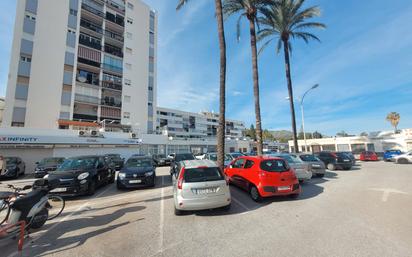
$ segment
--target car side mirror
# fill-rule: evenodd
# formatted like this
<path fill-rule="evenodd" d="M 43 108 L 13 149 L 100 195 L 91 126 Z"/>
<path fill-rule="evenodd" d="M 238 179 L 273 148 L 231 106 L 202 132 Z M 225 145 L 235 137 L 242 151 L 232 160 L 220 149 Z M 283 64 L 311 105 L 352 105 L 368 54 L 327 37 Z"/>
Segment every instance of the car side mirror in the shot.
<path fill-rule="evenodd" d="M 39 165 L 39 162 L 35 162 L 36 165 Z"/>

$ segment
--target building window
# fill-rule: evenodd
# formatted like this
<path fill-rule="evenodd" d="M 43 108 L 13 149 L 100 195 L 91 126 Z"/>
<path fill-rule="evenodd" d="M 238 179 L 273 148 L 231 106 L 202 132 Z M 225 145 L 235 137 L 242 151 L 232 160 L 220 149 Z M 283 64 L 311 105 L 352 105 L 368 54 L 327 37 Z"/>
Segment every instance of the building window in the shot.
<path fill-rule="evenodd" d="M 148 106 L 152 106 L 154 105 L 150 102 L 148 102 Z"/>
<path fill-rule="evenodd" d="M 131 18 L 127 18 L 127 23 L 132 24 L 133 24 L 133 19 Z"/>
<path fill-rule="evenodd" d="M 128 47 L 126 47 L 126 53 L 131 54 L 132 54 L 132 49 Z"/>
<path fill-rule="evenodd" d="M 133 35 L 132 33 L 128 32 L 127 31 L 126 35 L 128 39 L 132 39 Z"/>
<path fill-rule="evenodd" d="M 68 28 L 68 32 L 74 35 L 76 34 L 75 30 L 69 29 Z"/>
<path fill-rule="evenodd" d="M 126 119 L 130 119 L 130 112 L 124 112 L 123 117 L 124 118 Z"/>
<path fill-rule="evenodd" d="M 127 3 L 127 7 L 132 10 L 134 9 L 134 5 L 130 3 Z"/>
<path fill-rule="evenodd" d="M 36 19 L 36 17 L 30 14 L 26 14 L 25 17 L 27 18 L 35 21 Z"/>
<path fill-rule="evenodd" d="M 154 44 L 154 34 L 155 33 L 151 32 L 149 34 L 149 40 L 150 44 Z"/>
<path fill-rule="evenodd" d="M 11 125 L 13 127 L 24 127 L 24 122 L 12 122 Z"/>
<path fill-rule="evenodd" d="M 153 91 L 153 87 L 149 86 L 148 89 L 149 91 Z"/>
<path fill-rule="evenodd" d="M 70 9 L 70 15 L 77 16 L 77 12 L 79 11 L 72 9 Z"/>
<path fill-rule="evenodd" d="M 126 103 L 130 103 L 131 101 L 131 97 L 126 95 L 124 97 L 124 102 Z"/>
<path fill-rule="evenodd" d="M 23 56 L 24 55 L 20 56 L 20 61 L 24 62 L 31 63 L 31 57 Z"/>
<path fill-rule="evenodd" d="M 132 80 L 128 79 L 123 80 L 125 81 L 125 85 L 130 86 L 131 86 L 131 81 Z"/>

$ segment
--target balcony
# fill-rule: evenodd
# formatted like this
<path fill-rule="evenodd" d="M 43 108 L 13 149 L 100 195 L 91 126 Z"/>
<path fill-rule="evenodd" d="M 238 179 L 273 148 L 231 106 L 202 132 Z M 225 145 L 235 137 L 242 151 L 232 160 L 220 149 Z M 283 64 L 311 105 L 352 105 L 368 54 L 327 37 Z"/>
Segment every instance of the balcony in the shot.
<path fill-rule="evenodd" d="M 114 108 L 103 106 L 101 108 L 101 117 L 108 118 L 121 119 L 121 110 L 117 108 Z"/>
<path fill-rule="evenodd" d="M 100 41 L 96 39 L 94 40 L 90 40 L 90 37 L 86 36 L 82 34 L 80 34 L 79 41 L 80 44 L 90 47 L 97 50 L 101 50 L 102 48 Z"/>
<path fill-rule="evenodd" d="M 122 85 L 120 84 L 116 84 L 112 82 L 104 81 L 102 83 L 102 87 L 108 89 L 121 91 L 122 89 Z"/>
<path fill-rule="evenodd" d="M 107 64 L 104 63 L 103 65 L 103 69 L 107 71 L 116 73 L 121 74 L 122 74 L 123 70 L 122 68 L 115 66 Z"/>
<path fill-rule="evenodd" d="M 91 6 L 86 3 L 83 2 L 82 5 L 82 9 L 83 9 L 93 14 L 103 18 L 105 17 L 105 14 L 101 11 Z"/>
<path fill-rule="evenodd" d="M 123 44 L 124 40 L 124 37 L 121 35 L 115 32 L 109 30 L 105 30 L 105 33 L 104 33 L 106 37 L 107 38 L 115 40 Z"/>
<path fill-rule="evenodd" d="M 79 70 L 76 77 L 76 81 L 78 81 L 78 82 L 92 85 L 99 86 L 99 75 L 95 73 L 90 72 L 83 70 Z"/>
<path fill-rule="evenodd" d="M 122 49 L 109 45 L 106 44 L 104 47 L 104 50 L 105 52 L 115 56 L 123 58 L 123 54 Z"/>
<path fill-rule="evenodd" d="M 107 20 L 122 27 L 124 27 L 124 17 L 112 14 L 108 12 L 106 12 L 106 20 Z"/>
<path fill-rule="evenodd" d="M 112 107 L 122 108 L 122 104 L 121 100 L 117 99 L 113 97 L 112 97 L 107 96 L 103 97 L 101 101 L 101 105 Z"/>
<path fill-rule="evenodd" d="M 80 26 L 97 33 L 99 34 L 103 34 L 103 30 L 101 26 L 97 24 L 91 22 L 85 19 L 81 19 L 80 24 Z"/>
<path fill-rule="evenodd" d="M 82 58 L 78 58 L 78 62 L 81 63 L 95 67 L 100 68 L 100 63 L 98 63 L 94 61 L 89 60 Z"/>
<path fill-rule="evenodd" d="M 99 99 L 98 97 L 83 95 L 79 94 L 75 94 L 75 102 L 90 104 L 94 105 L 98 105 L 99 103 Z"/>
<path fill-rule="evenodd" d="M 124 14 L 125 12 L 125 6 L 120 5 L 112 1 L 108 0 L 106 0 L 107 5 L 106 6 L 112 9 L 122 13 Z"/>

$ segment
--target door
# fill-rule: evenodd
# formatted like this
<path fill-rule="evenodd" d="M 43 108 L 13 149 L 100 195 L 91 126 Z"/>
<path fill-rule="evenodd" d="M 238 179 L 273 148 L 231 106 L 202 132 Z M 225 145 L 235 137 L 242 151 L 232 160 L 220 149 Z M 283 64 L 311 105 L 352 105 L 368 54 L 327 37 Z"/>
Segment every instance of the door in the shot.
<path fill-rule="evenodd" d="M 245 163 L 245 164 L 241 170 L 240 179 L 239 183 L 241 184 L 241 187 L 247 190 L 249 189 L 249 185 L 251 184 L 255 184 L 256 176 L 257 178 L 257 173 L 256 169 L 251 168 L 254 166 L 254 162 L 250 160 L 246 160 Z"/>
<path fill-rule="evenodd" d="M 233 173 L 229 175 L 232 183 L 240 187 L 244 187 L 244 179 L 242 178 L 243 174 L 243 168 L 246 161 L 244 158 L 240 158 L 236 160 L 235 160 L 232 165 L 231 171 L 229 172 Z"/>

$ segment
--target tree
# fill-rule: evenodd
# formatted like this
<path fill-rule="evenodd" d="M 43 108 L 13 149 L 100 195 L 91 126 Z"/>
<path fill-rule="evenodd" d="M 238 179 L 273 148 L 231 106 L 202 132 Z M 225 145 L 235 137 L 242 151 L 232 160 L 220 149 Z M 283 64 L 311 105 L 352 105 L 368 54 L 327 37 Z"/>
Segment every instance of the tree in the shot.
<path fill-rule="evenodd" d="M 263 29 L 258 32 L 258 41 L 265 40 L 267 41 L 262 45 L 261 51 L 276 38 L 278 39 L 276 49 L 279 54 L 283 44 L 285 63 L 285 67 L 291 114 L 291 120 L 293 133 L 294 151 L 298 152 L 297 134 L 295 113 L 290 64 L 290 60 L 289 56 L 291 49 L 291 44 L 290 39 L 302 39 L 307 43 L 313 39 L 320 42 L 319 38 L 313 34 L 306 31 L 306 29 L 317 28 L 326 28 L 324 24 L 316 22 L 308 22 L 307 20 L 314 17 L 320 16 L 320 9 L 316 6 L 301 10 L 304 0 L 279 0 L 262 10 L 263 17 L 259 18 L 259 23 L 263 25 Z"/>
<path fill-rule="evenodd" d="M 336 133 L 336 136 L 343 137 L 348 137 L 349 135 L 349 134 L 342 130 L 341 132 Z"/>
<path fill-rule="evenodd" d="M 225 85 L 226 79 L 226 43 L 224 29 L 222 2 L 221 0 L 215 0 L 215 14 L 217 22 L 219 43 L 220 55 L 220 79 L 219 94 L 219 126 L 217 132 L 217 161 L 218 165 L 222 171 L 224 170 L 225 150 L 225 127 L 226 123 L 225 114 L 225 103 L 226 89 Z M 190 0 L 179 0 L 177 7 L 178 10 L 186 3 Z"/>
<path fill-rule="evenodd" d="M 367 132 L 364 132 L 360 133 L 360 136 L 368 136 L 368 133 Z"/>
<path fill-rule="evenodd" d="M 323 135 L 320 133 L 316 131 L 314 132 L 313 133 L 313 138 L 318 139 L 323 138 Z"/>
<path fill-rule="evenodd" d="M 255 112 L 256 122 L 256 131 L 257 151 L 257 155 L 261 156 L 263 153 L 262 134 L 260 106 L 259 85 L 258 67 L 257 56 L 256 29 L 257 17 L 261 10 L 267 5 L 274 2 L 274 0 L 224 0 L 223 5 L 223 10 L 224 14 L 228 17 L 232 15 L 239 14 L 237 25 L 237 32 L 238 40 L 240 37 L 240 22 L 242 17 L 246 17 L 249 22 L 250 40 L 252 56 L 253 87 L 254 95 Z"/>
<path fill-rule="evenodd" d="M 254 124 L 251 124 L 250 129 L 246 131 L 246 135 L 248 136 L 255 141 L 256 141 L 256 131 L 253 125 Z"/>
<path fill-rule="evenodd" d="M 395 130 L 395 134 L 398 130 L 397 127 L 399 123 L 400 119 L 400 114 L 396 112 L 391 112 L 386 116 L 386 120 L 391 123 L 391 124 L 394 128 Z"/>
<path fill-rule="evenodd" d="M 274 137 L 272 133 L 266 129 L 265 129 L 262 134 L 264 142 L 265 141 L 274 141 Z"/>

